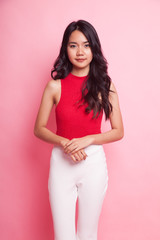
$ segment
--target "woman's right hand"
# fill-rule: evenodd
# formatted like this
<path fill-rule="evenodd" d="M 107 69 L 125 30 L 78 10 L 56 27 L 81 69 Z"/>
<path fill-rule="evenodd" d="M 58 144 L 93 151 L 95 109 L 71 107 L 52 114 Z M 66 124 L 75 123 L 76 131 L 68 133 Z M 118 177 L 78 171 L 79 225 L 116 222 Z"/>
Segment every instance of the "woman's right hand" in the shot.
<path fill-rule="evenodd" d="M 85 149 L 82 149 L 73 154 L 68 154 L 74 162 L 79 162 L 86 159 L 87 155 L 84 150 Z M 64 140 L 61 140 L 60 144 L 64 149 L 65 144 L 70 140 L 68 139 L 63 139 Z"/>
<path fill-rule="evenodd" d="M 85 149 L 82 149 L 73 154 L 69 154 L 72 159 L 74 162 L 78 162 L 82 160 L 85 160 L 87 156 L 87 155 L 84 150 Z"/>

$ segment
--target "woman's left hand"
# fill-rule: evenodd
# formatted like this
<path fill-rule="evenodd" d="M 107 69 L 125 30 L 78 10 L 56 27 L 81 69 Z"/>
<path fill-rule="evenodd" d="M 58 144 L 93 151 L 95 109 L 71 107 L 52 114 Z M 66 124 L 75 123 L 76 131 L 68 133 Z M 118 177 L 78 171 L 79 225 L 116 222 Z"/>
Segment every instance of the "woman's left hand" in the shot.
<path fill-rule="evenodd" d="M 82 149 L 92 144 L 93 142 L 93 137 L 91 136 L 84 136 L 86 137 L 78 138 L 74 138 L 66 143 L 64 147 L 64 152 L 68 154 L 70 153 L 74 154 L 75 153 L 81 149 Z"/>

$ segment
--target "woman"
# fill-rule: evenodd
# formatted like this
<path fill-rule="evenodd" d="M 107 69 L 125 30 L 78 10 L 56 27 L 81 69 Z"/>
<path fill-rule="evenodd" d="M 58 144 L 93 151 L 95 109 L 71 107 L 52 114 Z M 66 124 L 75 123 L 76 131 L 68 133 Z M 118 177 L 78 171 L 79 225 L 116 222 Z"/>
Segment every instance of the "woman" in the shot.
<path fill-rule="evenodd" d="M 117 92 L 113 83 L 108 75 L 107 68 L 107 62 L 102 53 L 101 46 L 97 33 L 93 26 L 85 20 L 78 20 L 80 21 L 70 23 L 65 30 L 59 55 L 54 65 L 51 75 L 53 79 L 49 81 L 45 87 L 35 125 L 34 132 L 36 136 L 47 142 L 54 144 L 50 161 L 50 168 L 48 184 L 49 196 L 53 218 L 54 228 L 55 240 L 97 240 L 98 223 L 103 201 L 108 184 L 108 174 L 105 154 L 102 145 L 108 143 L 119 140 L 123 137 L 123 125 Z M 46 126 L 52 108 L 55 103 L 56 107 L 56 114 L 57 130 L 56 134 L 49 130 Z M 107 120 L 109 118 L 111 125 L 111 130 L 101 134 L 101 123 L 103 112 Z M 78 211 L 77 234 L 75 227 L 75 210 L 77 197 L 78 199 Z"/>

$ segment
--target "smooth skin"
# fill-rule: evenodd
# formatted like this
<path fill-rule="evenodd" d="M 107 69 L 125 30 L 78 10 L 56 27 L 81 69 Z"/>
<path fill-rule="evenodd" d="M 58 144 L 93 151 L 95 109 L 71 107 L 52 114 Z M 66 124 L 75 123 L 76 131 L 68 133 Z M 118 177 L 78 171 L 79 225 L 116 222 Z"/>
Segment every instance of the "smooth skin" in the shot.
<path fill-rule="evenodd" d="M 70 155 L 71 159 L 76 162 L 83 160 L 85 160 L 87 156 L 84 150 L 84 148 L 90 145 L 95 144 L 104 144 L 122 139 L 124 135 L 124 130 L 117 92 L 113 82 L 111 84 L 110 89 L 114 91 L 114 93 L 110 92 L 109 98 L 111 103 L 113 107 L 113 110 L 109 117 L 111 125 L 111 130 L 104 133 L 90 135 L 80 138 L 75 138 L 70 140 L 66 138 L 60 136 L 47 129 L 47 124 L 53 105 L 57 106 L 59 102 L 61 95 L 61 80 L 59 79 L 57 80 L 50 80 L 47 84 L 44 90 L 36 120 L 34 128 L 34 134 L 39 138 L 45 141 L 62 147 L 65 153 Z M 75 29 L 70 36 L 67 48 L 68 57 L 73 66 L 71 73 L 77 76 L 86 76 L 89 71 L 90 63 L 92 60 L 93 55 L 90 47 L 88 41 L 83 33 Z"/>

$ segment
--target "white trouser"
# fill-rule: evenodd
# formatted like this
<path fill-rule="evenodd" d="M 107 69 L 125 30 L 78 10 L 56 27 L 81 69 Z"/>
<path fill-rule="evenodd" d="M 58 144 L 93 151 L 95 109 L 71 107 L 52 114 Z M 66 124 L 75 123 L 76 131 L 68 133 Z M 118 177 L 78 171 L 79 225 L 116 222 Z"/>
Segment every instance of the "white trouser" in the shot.
<path fill-rule="evenodd" d="M 84 149 L 88 156 L 86 159 L 79 162 L 74 162 L 70 157 L 70 156 L 64 153 L 62 148 L 58 146 L 54 146 L 51 156 L 50 163 L 50 167 L 48 183 L 49 197 L 53 220 L 55 237 L 54 240 L 97 240 L 98 223 L 104 197 L 107 189 L 108 183 L 108 175 L 106 159 L 104 150 L 102 145 L 90 145 Z M 78 209 L 77 234 L 75 226 L 75 218 L 76 202 L 78 196 Z"/>

